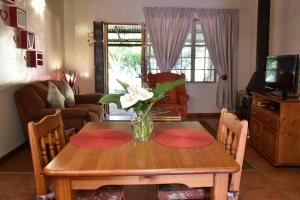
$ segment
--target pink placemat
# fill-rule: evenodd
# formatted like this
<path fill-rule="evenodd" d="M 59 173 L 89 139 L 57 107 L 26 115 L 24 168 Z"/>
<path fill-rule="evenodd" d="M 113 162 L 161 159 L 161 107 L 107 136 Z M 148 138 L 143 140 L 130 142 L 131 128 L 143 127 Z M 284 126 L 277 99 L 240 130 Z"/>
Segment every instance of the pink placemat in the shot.
<path fill-rule="evenodd" d="M 70 143 L 75 145 L 77 146 L 91 148 L 111 147 L 120 145 L 126 143 L 130 141 L 132 137 L 131 136 L 128 132 L 120 130 L 114 129 L 93 129 L 95 130 L 91 130 L 83 131 L 78 134 L 73 135 L 70 139 Z"/>
<path fill-rule="evenodd" d="M 199 147 L 208 145 L 214 142 L 216 140 L 207 132 L 194 129 L 168 129 L 155 133 L 153 139 L 157 142 L 164 145 L 176 147 Z"/>

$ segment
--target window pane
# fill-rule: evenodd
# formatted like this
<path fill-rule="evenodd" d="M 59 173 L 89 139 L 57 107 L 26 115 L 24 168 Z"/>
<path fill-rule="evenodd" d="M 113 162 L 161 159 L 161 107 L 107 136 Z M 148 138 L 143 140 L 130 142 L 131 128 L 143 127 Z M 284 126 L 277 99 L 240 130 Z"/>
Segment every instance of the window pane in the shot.
<path fill-rule="evenodd" d="M 212 70 L 205 70 L 205 81 L 209 82 L 213 82 L 214 80 L 214 71 Z"/>
<path fill-rule="evenodd" d="M 200 81 L 203 82 L 204 80 L 204 70 L 195 70 L 195 81 L 199 81 L 198 82 Z"/>
<path fill-rule="evenodd" d="M 206 47 L 206 53 L 205 51 L 206 57 L 210 57 L 208 49 Z"/>
<path fill-rule="evenodd" d="M 205 57 L 205 47 L 204 46 L 202 47 L 195 47 L 195 57 Z"/>
<path fill-rule="evenodd" d="M 195 69 L 204 69 L 205 63 L 204 64 L 205 59 L 203 58 L 195 58 Z"/>
<path fill-rule="evenodd" d="M 214 67 L 212 63 L 210 58 L 206 58 L 205 61 L 205 69 L 214 69 Z"/>
<path fill-rule="evenodd" d="M 191 57 L 191 47 L 184 47 L 182 50 L 181 57 Z"/>
<path fill-rule="evenodd" d="M 189 69 L 190 71 L 191 67 L 191 58 L 181 58 L 182 64 L 181 62 L 182 68 L 183 69 Z"/>

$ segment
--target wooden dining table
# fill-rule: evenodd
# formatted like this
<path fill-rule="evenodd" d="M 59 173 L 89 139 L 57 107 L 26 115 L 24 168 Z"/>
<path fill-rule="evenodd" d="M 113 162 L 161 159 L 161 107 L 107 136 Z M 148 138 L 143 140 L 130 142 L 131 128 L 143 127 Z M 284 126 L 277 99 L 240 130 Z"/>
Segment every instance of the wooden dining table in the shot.
<path fill-rule="evenodd" d="M 212 199 L 217 200 L 223 200 L 227 199 L 228 184 L 229 174 L 239 171 L 239 166 L 234 159 L 230 157 L 220 144 L 216 141 L 209 145 L 201 147 L 183 148 L 166 146 L 158 143 L 152 139 L 146 142 L 140 142 L 132 140 L 127 143 L 117 146 L 105 148 L 85 148 L 76 146 L 70 143 L 44 168 L 44 173 L 55 178 L 56 195 L 56 199 L 61 200 L 68 200 L 72 199 L 72 190 L 89 190 L 96 189 L 105 185 L 151 185 L 177 183 L 184 184 L 191 187 L 212 187 Z M 199 122 L 186 121 L 182 122 L 154 122 L 154 133 L 167 129 L 174 128 L 184 128 L 205 130 Z M 83 127 L 81 131 L 85 131 L 93 129 L 117 129 L 131 132 L 131 124 L 128 122 L 108 122 L 99 123 L 89 122 Z"/>

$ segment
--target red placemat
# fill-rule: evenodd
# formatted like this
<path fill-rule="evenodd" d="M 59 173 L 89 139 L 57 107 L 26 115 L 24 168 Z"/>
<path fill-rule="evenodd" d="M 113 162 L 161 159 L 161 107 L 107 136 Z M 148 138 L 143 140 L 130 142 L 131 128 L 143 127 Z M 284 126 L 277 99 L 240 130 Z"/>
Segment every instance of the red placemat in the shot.
<path fill-rule="evenodd" d="M 194 129 L 168 129 L 155 133 L 153 139 L 157 142 L 164 145 L 176 147 L 199 147 L 208 145 L 214 142 L 216 140 L 207 132 Z"/>
<path fill-rule="evenodd" d="M 70 143 L 75 145 L 77 146 L 91 148 L 111 147 L 120 145 L 126 143 L 131 140 L 131 136 L 128 132 L 120 130 L 114 129 L 95 129 L 93 130 L 83 131 L 78 134 L 73 135 L 70 139 Z"/>

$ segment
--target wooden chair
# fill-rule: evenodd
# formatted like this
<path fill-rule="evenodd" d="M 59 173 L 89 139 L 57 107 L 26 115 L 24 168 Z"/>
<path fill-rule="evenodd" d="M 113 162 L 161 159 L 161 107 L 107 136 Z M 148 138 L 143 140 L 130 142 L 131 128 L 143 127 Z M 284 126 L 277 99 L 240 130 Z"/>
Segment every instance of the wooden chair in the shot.
<path fill-rule="evenodd" d="M 65 144 L 64 127 L 61 112 L 60 110 L 56 110 L 55 114 L 46 116 L 38 122 L 28 122 L 28 128 L 29 138 L 32 156 L 36 186 L 36 194 L 38 200 L 43 199 L 54 199 L 55 194 L 54 193 L 53 181 L 46 176 L 43 172 L 44 167 L 64 148 Z M 108 190 L 103 189 L 99 189 L 95 191 L 89 192 L 78 192 L 77 196 L 82 197 L 84 193 L 84 197 L 93 197 L 93 199 L 98 196 L 106 197 L 111 195 L 115 196 L 117 200 L 122 199 L 124 195 L 123 190 L 116 186 L 112 190 L 111 186 Z M 107 198 L 100 198 L 103 199 L 109 199 Z M 83 198 L 86 199 L 91 199 L 89 198 Z"/>
<path fill-rule="evenodd" d="M 221 112 L 220 120 L 217 133 L 217 139 L 224 148 L 235 160 L 240 166 L 240 170 L 238 172 L 231 175 L 228 192 L 228 200 L 238 200 L 240 182 L 243 162 L 246 142 L 248 126 L 248 122 L 246 120 L 240 121 L 236 115 L 227 111 L 224 107 Z M 183 199 L 206 199 L 210 196 L 207 194 L 207 190 L 200 188 L 189 188 L 182 185 L 175 184 L 173 185 L 162 185 L 159 190 L 158 197 L 159 200 L 169 200 L 178 198 Z"/>

